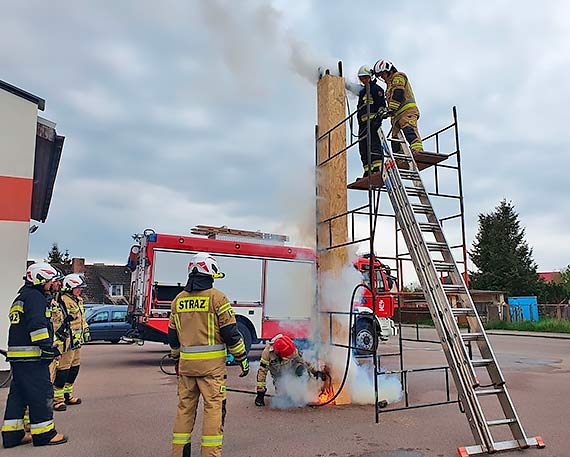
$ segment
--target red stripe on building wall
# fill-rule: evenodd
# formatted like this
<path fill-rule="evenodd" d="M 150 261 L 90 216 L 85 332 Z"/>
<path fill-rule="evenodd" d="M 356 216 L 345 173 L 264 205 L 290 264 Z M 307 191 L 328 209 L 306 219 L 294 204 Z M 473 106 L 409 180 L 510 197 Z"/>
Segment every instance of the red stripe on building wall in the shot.
<path fill-rule="evenodd" d="M 31 213 L 31 206 L 33 182 L 32 178 L 24 178 L 0 176 L 0 220 L 5 221 L 29 221 Z"/>

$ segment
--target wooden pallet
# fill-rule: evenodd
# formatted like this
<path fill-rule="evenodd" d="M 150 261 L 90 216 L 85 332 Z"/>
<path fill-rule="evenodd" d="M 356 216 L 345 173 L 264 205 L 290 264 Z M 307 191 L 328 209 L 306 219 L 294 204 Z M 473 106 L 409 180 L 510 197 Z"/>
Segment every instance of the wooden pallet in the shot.
<path fill-rule="evenodd" d="M 450 156 L 446 154 L 440 154 L 423 151 L 419 153 L 414 153 L 414 158 L 420 171 L 442 162 Z M 368 177 L 360 178 L 348 185 L 348 189 L 359 190 L 369 190 L 370 185 L 374 188 L 379 188 L 383 186 L 383 183 L 380 172 L 377 172 Z M 402 161 L 398 161 L 398 167 L 401 169 L 406 169 L 406 163 Z"/>

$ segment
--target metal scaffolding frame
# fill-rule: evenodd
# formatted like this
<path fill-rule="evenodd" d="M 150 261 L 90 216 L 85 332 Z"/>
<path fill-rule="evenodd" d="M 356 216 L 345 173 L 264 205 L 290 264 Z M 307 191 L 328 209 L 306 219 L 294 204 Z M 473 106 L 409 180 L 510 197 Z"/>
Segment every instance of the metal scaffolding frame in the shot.
<path fill-rule="evenodd" d="M 419 326 L 416 338 L 404 338 L 402 331 L 406 326 L 402 322 L 402 314 L 406 313 L 404 305 L 405 296 L 402 292 L 405 284 L 403 271 L 405 262 L 411 262 L 410 256 L 400 248 L 399 234 L 400 230 L 394 213 L 380 211 L 380 195 L 387 190 L 373 181 L 372 177 L 363 178 L 366 185 L 364 190 L 367 192 L 368 202 L 321 221 L 317 220 L 316 228 L 317 240 L 317 248 L 328 251 L 368 242 L 369 253 L 374 254 L 378 218 L 392 218 L 394 222 L 395 254 L 391 255 L 371 255 L 369 268 L 372 272 L 375 260 L 392 262 L 395 266 L 398 290 L 398 352 L 382 353 L 378 343 L 371 352 L 356 347 L 351 336 L 348 344 L 343 344 L 333 340 L 332 332 L 333 320 L 342 316 L 349 317 L 349 334 L 352 334 L 353 312 L 319 311 L 323 315 L 327 315 L 329 320 L 329 344 L 350 351 L 358 350 L 368 354 L 374 366 L 375 422 L 379 423 L 380 414 L 400 410 L 459 403 L 458 399 L 452 399 L 449 380 L 449 365 L 442 366 L 415 368 L 406 368 L 404 353 L 404 342 L 442 343 L 438 341 L 419 339 Z M 455 105 L 452 109 L 453 122 L 445 127 L 425 137 L 422 141 L 434 140 L 436 153 L 443 160 L 427 166 L 433 171 L 434 181 L 434 191 L 429 193 L 430 197 L 452 200 L 458 203 L 457 212 L 439 219 L 441 223 L 456 220 L 460 221 L 460 234 L 461 242 L 450 247 L 455 250 L 461 250 L 461 260 L 456 263 L 463 265 L 463 275 L 467 284 L 467 255 L 465 229 L 465 223 L 457 110 Z M 371 156 L 370 119 L 370 105 L 367 105 L 367 133 L 353 141 L 352 136 L 339 151 L 331 151 L 331 135 L 339 129 L 345 129 L 358 113 L 358 109 L 349 113 L 344 119 L 325 132 L 320 132 L 315 126 L 315 154 L 316 176 L 318 180 L 319 169 L 342 154 L 346 154 L 363 140 L 367 142 L 368 167 L 372 165 Z M 444 371 L 446 399 L 438 402 L 411 404 L 408 381 L 411 375 L 431 371 Z M 383 375 L 399 375 L 402 386 L 404 406 L 384 409 L 380 409 L 378 395 L 378 378 Z M 349 228 L 349 241 L 337 244 L 333 243 L 332 227 L 333 221 L 346 218 Z M 441 191 L 441 172 L 445 169 L 456 172 L 458 190 L 456 194 Z M 399 370 L 380 370 L 380 359 L 387 357 L 399 357 Z M 360 215 L 368 218 L 368 232 L 362 236 L 356 235 L 356 219 Z M 446 154 L 442 153 L 442 135 L 453 133 L 454 149 Z M 319 162 L 319 148 L 323 141 L 327 143 L 327 157 Z M 367 288 L 371 292 L 375 316 L 377 311 L 377 292 L 375 287 Z M 324 223 L 328 226 L 328 240 L 319 240 L 319 233 Z M 382 136 L 382 148 L 388 147 L 385 137 Z M 318 184 L 315 194 L 318 198 Z M 393 142 L 399 140 L 388 138 Z"/>

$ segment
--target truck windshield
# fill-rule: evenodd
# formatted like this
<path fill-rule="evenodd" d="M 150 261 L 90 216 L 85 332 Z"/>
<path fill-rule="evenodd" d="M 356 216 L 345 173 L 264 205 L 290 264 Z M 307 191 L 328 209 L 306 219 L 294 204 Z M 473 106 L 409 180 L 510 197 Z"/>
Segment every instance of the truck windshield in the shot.
<path fill-rule="evenodd" d="M 375 290 L 381 292 L 385 290 L 384 287 L 381 274 L 376 269 L 375 282 Z M 362 272 L 364 282 L 367 286 L 371 288 L 370 274 L 368 270 L 368 269 L 367 265 L 366 267 Z"/>

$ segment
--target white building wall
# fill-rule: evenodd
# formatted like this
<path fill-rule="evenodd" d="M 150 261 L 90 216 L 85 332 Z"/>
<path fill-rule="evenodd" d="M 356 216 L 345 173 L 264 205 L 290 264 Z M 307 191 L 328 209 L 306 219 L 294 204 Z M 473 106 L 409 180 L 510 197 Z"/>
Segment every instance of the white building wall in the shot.
<path fill-rule="evenodd" d="M 22 278 L 25 272 L 28 251 L 29 229 L 29 216 L 31 209 L 31 200 L 28 196 L 16 195 L 16 191 L 10 191 L 8 186 L 8 191 L 3 191 L 0 196 L 0 347 L 5 348 L 7 344 L 7 336 L 9 324 L 8 311 L 17 292 L 23 283 Z M 18 96 L 0 89 L 0 186 L 5 190 L 7 186 L 2 184 L 15 177 L 33 180 L 33 174 L 37 117 L 37 105 Z M 1 211 L 9 201 L 14 201 L 29 208 L 27 219 L 15 221 L 8 213 Z M 0 370 L 8 368 L 4 361 L 0 359 Z"/>

